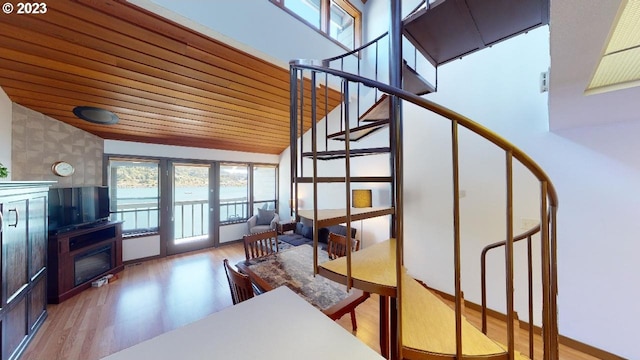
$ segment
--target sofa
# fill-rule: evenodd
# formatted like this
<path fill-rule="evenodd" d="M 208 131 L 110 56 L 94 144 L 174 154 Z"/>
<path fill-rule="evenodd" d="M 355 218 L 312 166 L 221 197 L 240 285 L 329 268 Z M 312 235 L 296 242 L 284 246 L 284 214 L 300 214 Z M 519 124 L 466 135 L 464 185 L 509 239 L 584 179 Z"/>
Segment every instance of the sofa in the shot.
<path fill-rule="evenodd" d="M 294 230 L 290 233 L 286 233 L 278 235 L 278 240 L 293 246 L 298 246 L 304 244 L 313 245 L 313 226 L 308 226 L 300 222 L 297 222 Z M 335 225 L 333 226 L 320 228 L 318 231 L 318 240 L 320 248 L 326 250 L 326 246 L 328 238 L 330 232 L 346 236 L 347 232 L 347 227 L 342 225 Z M 355 239 L 356 232 L 356 228 L 351 228 L 351 237 Z"/>

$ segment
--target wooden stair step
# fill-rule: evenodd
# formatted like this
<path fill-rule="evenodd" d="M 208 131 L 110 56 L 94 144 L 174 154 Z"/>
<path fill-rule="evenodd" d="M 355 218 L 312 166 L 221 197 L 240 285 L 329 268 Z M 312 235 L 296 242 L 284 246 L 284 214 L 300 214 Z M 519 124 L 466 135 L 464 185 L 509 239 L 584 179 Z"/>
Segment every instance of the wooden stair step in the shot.
<path fill-rule="evenodd" d="M 410 67 L 406 61 L 403 61 L 403 89 L 417 95 L 422 95 L 436 91 L 435 87 L 426 80 Z M 390 98 L 388 94 L 383 94 L 371 107 L 360 116 L 360 122 L 374 122 L 389 121 L 389 106 Z"/>
<path fill-rule="evenodd" d="M 381 154 L 390 153 L 390 147 L 381 147 L 379 148 L 353 149 L 349 151 L 349 157 L 356 157 L 374 155 Z M 318 151 L 316 154 L 318 160 L 326 160 L 343 159 L 347 157 L 346 150 L 331 150 L 329 151 Z M 308 158 L 313 158 L 313 152 L 304 152 L 301 156 Z"/>
<path fill-rule="evenodd" d="M 334 225 L 342 224 L 347 222 L 346 213 L 346 209 L 319 209 L 317 222 L 319 227 L 326 227 Z M 390 207 L 369 207 L 367 208 L 351 208 L 351 221 L 362 220 L 386 215 L 390 215 L 394 213 L 394 208 Z M 297 215 L 308 222 L 313 222 L 314 216 L 314 211 L 310 210 L 300 209 Z"/>
<path fill-rule="evenodd" d="M 402 336 L 403 356 L 408 359 L 455 359 L 456 348 L 455 311 L 445 302 L 430 290 L 411 277 L 403 267 L 401 299 L 402 303 Z M 351 270 L 353 287 L 372 293 L 395 297 L 397 285 L 396 278 L 396 242 L 394 238 L 364 248 L 351 254 Z M 473 325 L 463 316 L 462 334 L 463 352 L 468 358 L 504 360 L 508 358 L 505 346 L 489 338 Z M 320 264 L 319 274 L 342 284 L 346 284 L 347 263 L 346 256 Z M 514 359 L 521 360 L 529 359 L 524 355 L 516 351 Z"/>
<path fill-rule="evenodd" d="M 408 358 L 414 358 L 421 353 L 440 354 L 445 358 L 454 358 L 456 353 L 456 338 L 455 311 L 429 290 L 416 281 L 404 271 L 402 279 L 403 283 L 401 298 L 402 304 L 402 335 L 403 355 L 408 355 Z M 462 322 L 462 347 L 464 355 L 479 356 L 484 356 L 488 359 L 494 357 L 498 358 L 504 356 L 505 352 L 502 346 L 485 335 L 463 317 Z"/>
<path fill-rule="evenodd" d="M 393 181 L 392 177 L 388 176 L 364 176 L 360 177 L 350 177 L 349 180 L 352 183 L 389 183 Z M 315 182 L 320 183 L 345 183 L 347 178 L 343 177 L 316 177 Z M 314 183 L 314 178 L 312 177 L 296 177 L 294 182 L 301 183 Z"/>
<path fill-rule="evenodd" d="M 415 70 L 409 66 L 406 60 L 403 60 L 403 84 L 402 88 L 406 91 L 410 92 L 417 95 L 423 95 L 434 92 L 436 91 L 435 87 L 429 82 L 425 79 Z"/>
<path fill-rule="evenodd" d="M 403 32 L 406 38 L 436 67 L 443 64 L 500 42 L 509 38 L 549 23 L 549 0 L 522 0 L 518 1 L 508 0 L 469 0 L 463 1 L 446 0 L 433 2 L 429 8 L 423 8 L 408 16 L 403 22 Z"/>
<path fill-rule="evenodd" d="M 389 119 L 384 119 L 373 122 L 370 122 L 364 125 L 350 129 L 349 134 L 349 141 L 357 141 L 389 125 Z M 333 140 L 346 141 L 346 130 L 340 132 L 328 135 L 327 138 Z"/>
<path fill-rule="evenodd" d="M 389 121 L 389 106 L 390 98 L 387 94 L 383 94 L 376 102 L 373 106 L 372 106 L 364 113 L 360 116 L 359 120 L 362 122 L 374 122 L 386 120 Z"/>
<path fill-rule="evenodd" d="M 396 296 L 396 242 L 394 238 L 365 247 L 358 251 L 351 254 L 353 286 L 364 291 L 394 297 Z M 346 256 L 321 264 L 319 270 L 320 275 L 324 276 L 339 283 L 346 284 L 347 263 Z"/>

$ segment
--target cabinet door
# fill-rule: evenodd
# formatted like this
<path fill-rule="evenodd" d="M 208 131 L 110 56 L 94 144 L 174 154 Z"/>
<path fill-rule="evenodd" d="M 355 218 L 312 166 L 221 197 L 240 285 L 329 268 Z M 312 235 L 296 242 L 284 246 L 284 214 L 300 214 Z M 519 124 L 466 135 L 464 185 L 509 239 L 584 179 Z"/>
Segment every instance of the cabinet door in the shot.
<path fill-rule="evenodd" d="M 28 234 L 29 238 L 30 258 L 29 278 L 32 282 L 36 276 L 45 268 L 46 264 L 47 240 L 47 220 L 46 216 L 47 210 L 47 198 L 46 195 L 30 199 L 28 204 L 29 208 Z"/>
<path fill-rule="evenodd" d="M 2 245 L 3 251 L 3 267 L 5 271 L 4 278 L 3 300 L 9 304 L 14 297 L 20 292 L 26 289 L 28 283 L 27 264 L 27 199 L 7 202 L 3 204 L 3 214 L 4 222 L 3 241 Z"/>
<path fill-rule="evenodd" d="M 24 347 L 28 332 L 26 320 L 27 309 L 26 304 L 27 302 L 26 297 L 21 297 L 11 303 L 13 303 L 4 316 L 3 329 L 4 346 L 2 350 L 2 360 L 15 359 L 17 355 Z"/>
<path fill-rule="evenodd" d="M 32 282 L 31 289 L 28 296 L 29 300 L 28 304 L 29 324 L 29 331 L 30 333 L 36 330 L 44 320 L 46 315 L 47 295 L 47 290 L 46 273 L 41 273 L 41 275 Z"/>

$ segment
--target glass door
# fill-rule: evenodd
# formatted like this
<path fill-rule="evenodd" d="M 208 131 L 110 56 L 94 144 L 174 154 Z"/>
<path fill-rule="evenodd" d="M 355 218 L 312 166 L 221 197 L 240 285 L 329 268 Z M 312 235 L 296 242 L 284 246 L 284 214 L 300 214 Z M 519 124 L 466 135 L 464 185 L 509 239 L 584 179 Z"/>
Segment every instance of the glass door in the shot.
<path fill-rule="evenodd" d="M 210 247 L 214 245 L 214 237 L 211 230 L 213 208 L 212 204 L 212 190 L 211 186 L 212 168 L 211 164 L 184 163 L 170 163 L 172 179 L 172 189 L 171 218 L 172 229 L 169 233 L 169 238 L 167 249 L 168 255 Z"/>

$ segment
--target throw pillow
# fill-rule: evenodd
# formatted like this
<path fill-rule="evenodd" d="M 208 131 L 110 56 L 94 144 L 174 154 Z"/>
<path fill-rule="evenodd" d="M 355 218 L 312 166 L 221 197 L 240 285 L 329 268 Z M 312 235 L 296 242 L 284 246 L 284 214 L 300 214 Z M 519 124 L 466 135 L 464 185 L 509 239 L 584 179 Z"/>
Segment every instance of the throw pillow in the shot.
<path fill-rule="evenodd" d="M 259 225 L 270 225 L 271 221 L 273 220 L 275 214 L 275 210 L 270 210 L 258 209 L 258 216 L 256 224 Z"/>
<path fill-rule="evenodd" d="M 313 239 L 313 227 L 311 226 L 304 226 L 303 224 L 302 234 L 304 237 L 309 239 Z"/>

